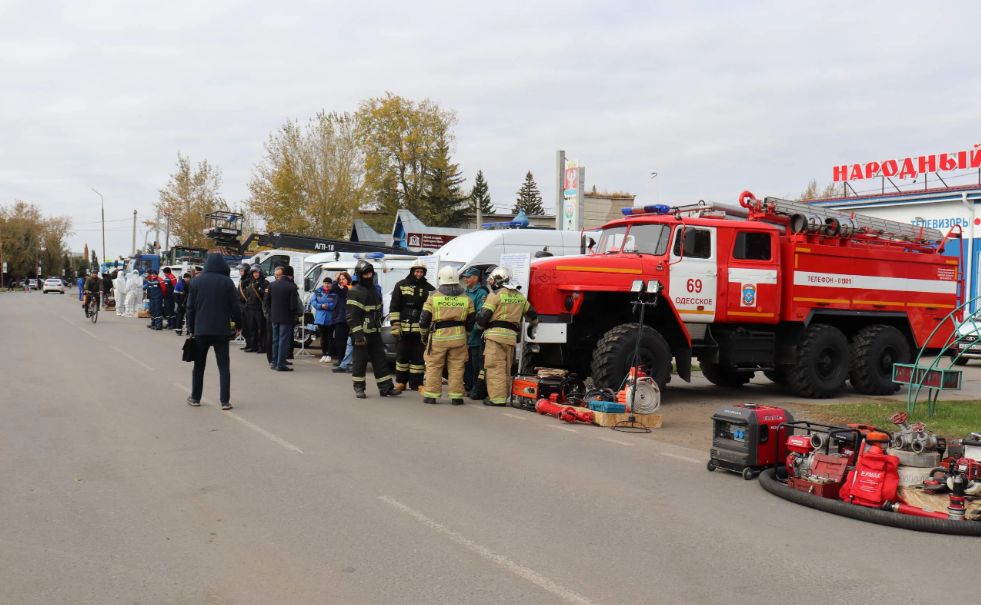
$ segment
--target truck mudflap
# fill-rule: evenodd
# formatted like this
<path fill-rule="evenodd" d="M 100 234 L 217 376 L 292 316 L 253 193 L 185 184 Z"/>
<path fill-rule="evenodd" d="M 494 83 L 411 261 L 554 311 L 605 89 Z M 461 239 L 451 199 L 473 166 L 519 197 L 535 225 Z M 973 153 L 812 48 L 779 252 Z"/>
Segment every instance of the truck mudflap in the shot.
<path fill-rule="evenodd" d="M 535 337 L 526 339 L 526 342 L 541 344 L 566 344 L 568 336 L 568 323 L 563 320 L 563 316 L 539 316 L 539 323 L 535 331 Z"/>

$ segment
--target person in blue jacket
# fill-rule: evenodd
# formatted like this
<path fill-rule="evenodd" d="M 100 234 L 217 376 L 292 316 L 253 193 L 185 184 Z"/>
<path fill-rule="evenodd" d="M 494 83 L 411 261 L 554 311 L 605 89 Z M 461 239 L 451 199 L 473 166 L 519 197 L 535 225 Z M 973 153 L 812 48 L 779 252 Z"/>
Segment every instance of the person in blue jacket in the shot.
<path fill-rule="evenodd" d="M 77 284 L 79 301 L 82 301 L 83 297 L 84 282 L 85 282 L 84 272 L 78 277 Z"/>
<path fill-rule="evenodd" d="M 333 342 L 334 327 L 333 322 L 333 313 L 337 299 L 337 295 L 331 291 L 334 280 L 326 276 L 323 281 L 322 287 L 316 289 L 312 294 L 308 305 L 314 314 L 314 321 L 318 328 L 322 356 L 319 362 L 326 363 L 331 361 L 330 355 Z"/>
<path fill-rule="evenodd" d="M 144 288 L 149 304 L 149 310 L 151 318 L 148 328 L 156 330 L 161 330 L 163 321 L 163 303 L 164 293 L 167 286 L 165 282 L 159 278 L 157 269 L 149 269 L 148 276 L 144 282 Z"/>

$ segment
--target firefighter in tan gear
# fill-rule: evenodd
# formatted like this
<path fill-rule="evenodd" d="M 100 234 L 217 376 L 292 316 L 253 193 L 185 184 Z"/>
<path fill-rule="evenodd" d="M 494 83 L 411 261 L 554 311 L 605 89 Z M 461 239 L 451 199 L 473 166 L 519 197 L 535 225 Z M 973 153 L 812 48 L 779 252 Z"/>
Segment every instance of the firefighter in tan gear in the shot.
<path fill-rule="evenodd" d="M 462 405 L 464 393 L 464 370 L 468 355 L 467 337 L 474 325 L 476 313 L 473 303 L 460 284 L 457 270 L 448 266 L 440 269 L 438 273 L 438 287 L 425 302 L 419 321 L 426 344 L 425 359 L 425 377 L 422 391 L 425 404 L 436 404 L 441 394 L 444 365 L 447 371 L 448 393 L 452 405 Z"/>
<path fill-rule="evenodd" d="M 510 281 L 510 273 L 505 267 L 497 267 L 491 273 L 487 281 L 491 290 L 477 316 L 477 325 L 484 330 L 483 335 L 485 343 L 484 354 L 484 374 L 489 398 L 484 400 L 484 405 L 506 406 L 511 387 L 511 369 L 522 320 L 528 318 L 528 337 L 532 338 L 538 323 L 537 313 L 527 300 Z"/>
<path fill-rule="evenodd" d="M 434 288 L 426 279 L 426 264 L 420 259 L 413 263 L 408 276 L 396 284 L 391 294 L 389 316 L 392 334 L 397 340 L 397 348 L 395 388 L 400 391 L 407 389 L 417 390 L 421 387 L 425 370 L 424 359 L 424 347 L 422 343 L 419 321 L 424 303 Z"/>

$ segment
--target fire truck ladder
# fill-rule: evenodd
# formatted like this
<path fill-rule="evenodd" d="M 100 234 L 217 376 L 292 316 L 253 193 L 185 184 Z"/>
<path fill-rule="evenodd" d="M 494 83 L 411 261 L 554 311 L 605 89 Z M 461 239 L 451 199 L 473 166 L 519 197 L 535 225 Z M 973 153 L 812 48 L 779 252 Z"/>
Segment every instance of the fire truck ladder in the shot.
<path fill-rule="evenodd" d="M 759 200 L 749 192 L 744 192 L 740 197 L 740 204 L 745 208 L 749 209 L 752 216 L 766 221 L 772 217 L 780 217 L 778 221 L 787 225 L 791 233 L 809 233 L 830 236 L 843 236 L 862 235 L 921 244 L 935 244 L 944 240 L 944 236 L 940 230 L 895 221 L 813 206 L 804 203 L 770 197 Z"/>

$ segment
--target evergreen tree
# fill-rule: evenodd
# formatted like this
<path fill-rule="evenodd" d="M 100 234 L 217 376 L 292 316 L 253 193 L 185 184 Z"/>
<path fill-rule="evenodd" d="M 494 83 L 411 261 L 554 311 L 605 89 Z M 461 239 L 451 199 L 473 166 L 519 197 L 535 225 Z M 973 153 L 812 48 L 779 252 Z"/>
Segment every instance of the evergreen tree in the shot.
<path fill-rule="evenodd" d="M 447 226 L 460 224 L 469 210 L 469 198 L 460 190 L 464 179 L 461 175 L 459 165 L 452 162 L 449 156 L 449 143 L 446 137 L 442 136 L 438 140 L 428 173 L 428 181 L 420 209 L 423 222 L 431 226 Z"/>
<path fill-rule="evenodd" d="M 474 213 L 478 207 L 482 214 L 492 214 L 496 211 L 490 197 L 488 185 L 483 174 L 482 170 L 478 170 L 473 187 L 470 194 L 470 202 Z"/>
<path fill-rule="evenodd" d="M 544 208 L 542 202 L 542 196 L 534 179 L 532 172 L 528 170 L 523 184 L 517 193 L 517 199 L 515 205 L 511 211 L 516 214 L 523 209 L 527 215 L 539 215 L 544 214 Z"/>

